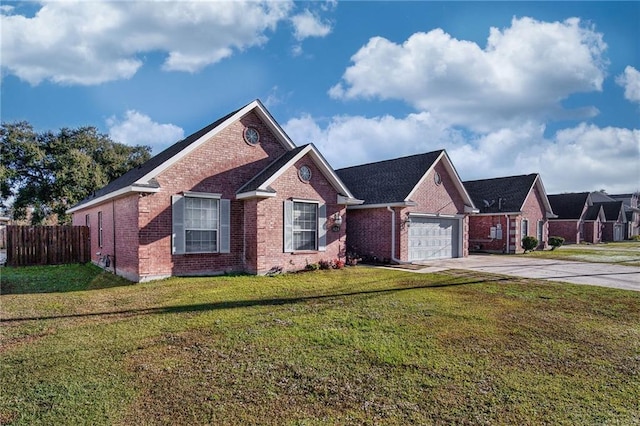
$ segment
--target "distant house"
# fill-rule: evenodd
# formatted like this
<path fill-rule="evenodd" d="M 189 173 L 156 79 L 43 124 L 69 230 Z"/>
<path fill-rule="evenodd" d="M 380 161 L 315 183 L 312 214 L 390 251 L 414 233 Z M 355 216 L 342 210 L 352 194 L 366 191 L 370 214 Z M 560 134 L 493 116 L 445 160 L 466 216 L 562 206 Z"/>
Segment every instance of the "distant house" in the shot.
<path fill-rule="evenodd" d="M 359 203 L 314 146 L 310 144 L 296 147 L 260 101 L 256 100 L 197 131 L 109 184 L 71 209 L 74 225 L 89 225 L 93 261 L 98 262 L 107 256 L 115 272 L 134 281 L 143 281 L 176 275 L 204 275 L 238 271 L 261 274 L 269 271 L 302 269 L 308 264 L 345 256 L 346 206 Z"/>
<path fill-rule="evenodd" d="M 604 202 L 608 203 L 615 202 L 622 202 L 622 209 L 624 209 L 624 220 L 615 220 L 618 207 L 610 207 L 609 214 L 607 230 L 605 231 L 608 238 L 611 231 L 611 237 L 614 241 L 618 241 L 617 237 L 619 237 L 618 233 L 622 232 L 622 239 L 630 239 L 635 236 L 640 235 L 640 208 L 638 208 L 640 193 L 624 194 L 606 194 L 602 192 L 593 192 L 592 196 L 593 202 Z"/>
<path fill-rule="evenodd" d="M 464 185 L 480 212 L 469 217 L 469 243 L 471 250 L 507 253 L 520 253 L 524 251 L 522 247 L 522 239 L 527 236 L 536 237 L 539 243 L 538 249 L 543 249 L 547 247 L 549 233 L 548 220 L 556 217 L 548 198 L 541 177 L 537 174 L 521 175 L 469 181 L 465 181 Z"/>
<path fill-rule="evenodd" d="M 554 212 L 558 217 L 549 220 L 549 236 L 559 236 L 565 238 L 565 244 L 576 244 L 584 242 L 593 243 L 598 243 L 602 241 L 602 231 L 605 219 L 604 210 L 601 205 L 594 205 L 590 192 L 584 192 L 580 193 L 568 193 L 549 195 L 548 197 Z"/>
<path fill-rule="evenodd" d="M 447 153 L 443 150 L 340 169 L 335 171 L 357 199 L 365 200 L 363 204 L 348 206 L 349 225 L 347 229 L 348 250 L 366 258 L 394 262 L 418 262 L 428 260 L 468 256 L 468 215 L 476 210 L 473 202 L 461 181 Z"/>

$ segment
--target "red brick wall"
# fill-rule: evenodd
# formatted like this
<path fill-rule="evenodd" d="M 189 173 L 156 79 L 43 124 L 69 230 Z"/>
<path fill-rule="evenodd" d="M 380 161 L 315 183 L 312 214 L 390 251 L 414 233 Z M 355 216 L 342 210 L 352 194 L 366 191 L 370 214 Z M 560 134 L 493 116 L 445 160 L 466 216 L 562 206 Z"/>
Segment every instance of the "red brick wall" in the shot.
<path fill-rule="evenodd" d="M 565 244 L 578 244 L 580 241 L 579 225 L 578 221 L 574 220 L 549 220 L 549 236 L 559 236 L 565 239 Z M 586 225 L 585 223 L 585 234 L 586 232 Z"/>
<path fill-rule="evenodd" d="M 584 234 L 583 238 L 585 242 L 591 243 L 595 244 L 604 241 L 603 236 L 604 229 L 602 229 L 602 224 L 600 220 L 593 221 L 588 221 L 584 223 Z"/>
<path fill-rule="evenodd" d="M 110 270 L 115 269 L 116 273 L 132 280 L 138 280 L 138 229 L 137 225 L 138 213 L 137 205 L 138 194 L 109 201 L 105 203 L 82 210 L 73 214 L 73 225 L 85 225 L 85 216 L 89 213 L 90 221 L 91 260 L 95 263 L 99 262 L 99 257 L 109 255 L 111 262 Z M 98 245 L 99 241 L 98 212 L 102 212 L 102 247 Z M 116 244 L 114 249 L 114 236 Z"/>
<path fill-rule="evenodd" d="M 376 209 L 356 209 L 348 210 L 347 245 L 348 251 L 366 259 L 376 258 L 380 260 L 390 260 L 391 256 L 391 222 L 392 214 L 384 208 Z"/>
<path fill-rule="evenodd" d="M 332 260 L 338 258 L 344 260 L 347 222 L 344 206 L 336 204 L 338 195 L 336 191 L 313 162 L 309 155 L 301 159 L 293 166 L 288 169 L 270 185 L 277 193 L 277 197 L 260 200 L 257 204 L 257 253 L 256 272 L 261 273 L 267 272 L 273 268 L 281 268 L 285 271 L 303 269 L 307 264 L 316 263 L 322 260 Z M 284 201 L 292 198 L 319 201 L 326 205 L 327 220 L 326 227 L 326 251 L 315 251 L 284 253 Z M 303 165 L 307 165 L 312 170 L 312 177 L 309 183 L 302 182 L 298 176 L 298 168 Z M 332 231 L 332 217 L 337 211 L 344 220 L 339 232 Z"/>
<path fill-rule="evenodd" d="M 542 241 L 539 241 L 538 249 L 543 249 L 548 247 L 548 225 L 546 217 L 546 213 L 542 197 L 538 190 L 534 189 L 529 195 L 525 201 L 522 211 L 523 213 L 521 218 L 519 218 L 517 232 L 520 238 L 516 240 L 516 248 L 517 252 L 525 251 L 522 248 L 522 237 L 519 232 L 521 228 L 519 223 L 523 219 L 527 219 L 529 222 L 529 235 L 537 238 L 537 231 L 538 221 L 543 221 L 543 226 Z"/>
<path fill-rule="evenodd" d="M 507 252 L 507 238 L 509 234 L 506 215 L 471 215 L 469 218 L 469 241 L 470 249 L 475 250 L 480 250 L 492 252 Z M 501 238 L 490 238 L 491 232 L 491 227 L 497 227 L 497 225 L 501 225 L 502 234 Z M 512 217 L 509 221 L 510 223 L 513 219 Z M 512 241 L 510 245 L 514 245 Z"/>

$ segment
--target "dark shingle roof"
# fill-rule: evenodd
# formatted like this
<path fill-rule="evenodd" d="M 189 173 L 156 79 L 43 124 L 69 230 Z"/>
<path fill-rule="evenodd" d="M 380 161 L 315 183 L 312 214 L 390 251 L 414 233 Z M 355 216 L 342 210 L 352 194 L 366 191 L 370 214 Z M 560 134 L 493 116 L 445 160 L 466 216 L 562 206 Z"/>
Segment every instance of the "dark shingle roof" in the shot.
<path fill-rule="evenodd" d="M 596 203 L 593 205 L 588 207 L 586 211 L 584 216 L 584 220 L 589 221 L 593 221 L 597 219 L 602 206 L 601 207 L 600 203 Z"/>
<path fill-rule="evenodd" d="M 607 221 L 617 221 L 620 216 L 621 209 L 623 209 L 623 201 L 614 201 L 612 202 L 602 202 L 594 203 L 594 206 L 598 205 L 602 207 Z"/>
<path fill-rule="evenodd" d="M 336 170 L 336 173 L 357 199 L 364 200 L 364 205 L 403 202 L 428 170 L 443 152 L 442 150 L 432 152 L 345 168 Z"/>
<path fill-rule="evenodd" d="M 306 148 L 309 144 L 301 146 L 285 153 L 274 161 L 257 175 L 244 185 L 237 191 L 237 194 L 254 191 L 258 189 L 263 184 L 272 176 L 276 173 L 301 151 Z"/>
<path fill-rule="evenodd" d="M 556 219 L 573 219 L 578 220 L 581 216 L 589 195 L 588 191 L 582 193 L 571 193 L 548 195 L 548 198 L 554 213 L 559 217 Z"/>
<path fill-rule="evenodd" d="M 95 192 L 90 196 L 86 198 L 76 205 L 77 206 L 132 185 L 138 180 L 165 162 L 169 160 L 181 151 L 221 124 L 242 109 L 242 108 L 232 112 L 181 140 L 170 146 L 141 165 L 130 170 L 126 173 Z"/>
<path fill-rule="evenodd" d="M 538 176 L 537 174 L 529 174 L 523 175 L 477 180 L 462 182 L 474 203 L 481 213 L 516 212 L 521 211 L 523 205 L 528 195 Z"/>

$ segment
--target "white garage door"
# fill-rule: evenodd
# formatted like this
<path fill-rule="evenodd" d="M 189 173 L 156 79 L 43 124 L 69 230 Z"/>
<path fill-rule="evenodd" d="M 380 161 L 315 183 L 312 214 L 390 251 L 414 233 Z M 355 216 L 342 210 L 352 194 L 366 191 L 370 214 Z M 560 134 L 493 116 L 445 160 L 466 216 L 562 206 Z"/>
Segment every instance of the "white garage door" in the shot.
<path fill-rule="evenodd" d="M 421 217 L 412 217 L 409 228 L 409 261 L 415 261 L 458 257 L 458 251 L 459 231 L 460 221 L 456 219 L 430 218 Z"/>

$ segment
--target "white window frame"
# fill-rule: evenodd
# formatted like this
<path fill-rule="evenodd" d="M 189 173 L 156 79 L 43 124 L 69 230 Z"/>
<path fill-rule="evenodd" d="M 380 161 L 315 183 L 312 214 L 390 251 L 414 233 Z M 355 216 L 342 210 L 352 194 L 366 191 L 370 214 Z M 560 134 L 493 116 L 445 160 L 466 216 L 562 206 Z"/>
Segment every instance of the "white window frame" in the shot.
<path fill-rule="evenodd" d="M 326 205 L 314 200 L 291 199 L 284 202 L 284 252 L 291 252 L 326 251 Z M 305 232 L 310 232 L 310 229 L 302 229 L 296 225 L 295 210 L 296 206 L 308 206 L 313 205 L 315 212 L 314 247 L 312 248 L 303 248 L 301 245 L 295 246 L 296 233 Z"/>
<path fill-rule="evenodd" d="M 185 241 L 185 253 L 217 253 L 219 250 L 220 207 L 219 199 L 204 197 L 199 197 L 185 196 L 184 201 L 184 209 L 185 219 L 184 223 Z M 199 234 L 204 236 L 204 233 L 212 233 L 211 238 L 204 238 L 196 239 L 195 236 Z M 202 204 L 207 202 L 207 206 Z"/>
<path fill-rule="evenodd" d="M 537 223 L 537 235 L 536 235 L 539 244 L 543 244 L 544 240 L 544 221 L 540 220 Z"/>
<path fill-rule="evenodd" d="M 230 200 L 221 198 L 221 194 L 190 192 L 185 192 L 181 195 L 176 195 L 172 196 L 172 254 L 203 254 L 226 253 L 230 253 Z M 203 220 L 189 216 L 189 203 L 195 199 L 215 201 L 212 205 L 210 209 L 213 213 L 211 219 L 206 213 L 204 220 L 212 221 L 214 226 L 210 227 L 195 222 Z M 211 249 L 198 249 L 190 250 L 189 239 L 189 232 L 200 232 L 198 231 L 211 232 L 215 232 L 214 247 Z"/>
<path fill-rule="evenodd" d="M 529 223 L 528 219 L 522 219 L 521 222 L 521 239 L 529 235 Z"/>
<path fill-rule="evenodd" d="M 103 215 L 102 211 L 98 211 L 98 247 L 102 248 L 103 246 Z"/>

